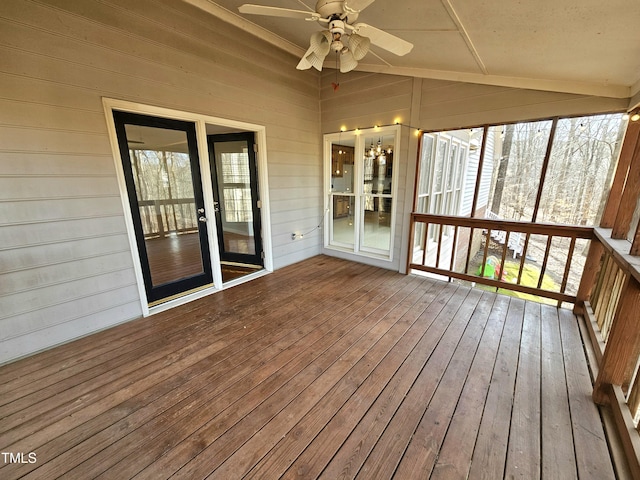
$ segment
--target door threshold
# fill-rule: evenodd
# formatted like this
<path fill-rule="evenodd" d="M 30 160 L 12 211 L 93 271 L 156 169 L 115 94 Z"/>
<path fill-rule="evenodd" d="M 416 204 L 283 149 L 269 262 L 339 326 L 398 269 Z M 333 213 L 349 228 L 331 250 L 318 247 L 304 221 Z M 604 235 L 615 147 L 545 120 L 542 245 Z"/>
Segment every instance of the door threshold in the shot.
<path fill-rule="evenodd" d="M 212 283 L 191 290 L 149 303 L 149 315 L 161 312 L 206 296 L 221 290 L 215 287 L 216 286 Z"/>

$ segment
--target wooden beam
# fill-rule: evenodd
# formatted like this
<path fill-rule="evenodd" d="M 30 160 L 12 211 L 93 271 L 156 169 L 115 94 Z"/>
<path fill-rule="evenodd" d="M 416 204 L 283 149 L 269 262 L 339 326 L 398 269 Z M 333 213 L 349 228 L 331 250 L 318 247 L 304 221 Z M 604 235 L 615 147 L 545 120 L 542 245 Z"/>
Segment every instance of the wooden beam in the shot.
<path fill-rule="evenodd" d="M 608 404 L 607 385 L 622 385 L 629 381 L 635 369 L 640 352 L 640 328 L 638 328 L 638 313 L 640 309 L 640 285 L 632 276 L 627 276 L 622 291 L 611 330 L 607 342 L 599 374 L 594 387 L 593 397 L 597 404 Z"/>
<path fill-rule="evenodd" d="M 632 243 L 631 249 L 630 251 L 630 255 L 636 256 L 640 256 L 640 221 L 639 221 L 636 227 L 636 229 Z"/>
<path fill-rule="evenodd" d="M 482 176 L 484 161 L 486 151 L 487 137 L 488 139 L 489 126 L 485 125 L 483 128 L 483 136 L 478 167 L 475 186 L 471 212 L 470 216 L 474 218 L 476 214 L 477 205 Z"/>
<path fill-rule="evenodd" d="M 612 238 L 617 239 L 622 239 L 626 238 L 631 226 L 631 222 L 640 193 L 640 140 L 635 145 L 634 151 L 630 163 L 628 173 L 613 227 Z"/>
<path fill-rule="evenodd" d="M 539 184 L 532 217 L 533 222 L 537 221 L 537 217 L 542 195 L 551 154 L 553 146 L 553 142 L 558 121 L 558 117 L 554 117 L 552 123 L 550 131 L 546 150 L 541 171 Z"/>
<path fill-rule="evenodd" d="M 629 168 L 640 134 L 640 122 L 629 122 L 619 156 L 618 163 L 613 181 L 604 211 L 601 218 L 600 227 L 605 228 L 612 228 L 615 222 Z"/>
<path fill-rule="evenodd" d="M 586 260 L 576 298 L 576 303 L 574 309 L 574 313 L 579 314 L 584 314 L 585 302 L 589 299 L 595 285 L 601 265 L 601 261 L 604 251 L 604 247 L 599 240 L 593 239 L 590 244 Z"/>

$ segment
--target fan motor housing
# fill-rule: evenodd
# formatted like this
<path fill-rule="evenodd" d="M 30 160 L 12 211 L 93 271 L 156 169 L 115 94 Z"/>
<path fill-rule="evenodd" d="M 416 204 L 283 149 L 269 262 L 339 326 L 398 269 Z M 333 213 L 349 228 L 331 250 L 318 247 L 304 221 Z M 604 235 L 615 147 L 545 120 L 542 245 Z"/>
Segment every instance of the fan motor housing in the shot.
<path fill-rule="evenodd" d="M 319 0 L 316 4 L 316 12 L 324 18 L 329 18 L 336 16 L 340 18 L 349 23 L 355 21 L 358 16 L 358 13 L 352 13 L 346 14 L 343 9 L 344 0 Z"/>

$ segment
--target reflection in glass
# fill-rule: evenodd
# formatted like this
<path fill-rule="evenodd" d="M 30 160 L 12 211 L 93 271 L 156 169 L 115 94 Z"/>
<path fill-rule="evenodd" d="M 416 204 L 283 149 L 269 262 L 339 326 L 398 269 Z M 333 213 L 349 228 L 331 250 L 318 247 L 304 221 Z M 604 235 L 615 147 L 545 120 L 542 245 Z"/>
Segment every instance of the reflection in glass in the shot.
<path fill-rule="evenodd" d="M 352 246 L 354 243 L 354 233 L 355 229 L 354 222 L 354 197 L 343 195 L 333 195 L 333 213 L 332 217 L 333 225 L 333 241 L 342 244 Z"/>
<path fill-rule="evenodd" d="M 223 236 L 225 253 L 255 254 L 255 246 L 253 226 L 253 215 L 249 158 L 246 141 L 226 141 L 224 142 L 214 142 L 214 146 L 218 189 L 220 194 L 219 205 L 221 213 Z"/>
<path fill-rule="evenodd" d="M 391 213 L 392 199 L 388 197 L 381 197 L 365 196 L 363 200 L 370 207 L 364 209 L 364 213 L 362 235 L 361 243 L 363 247 L 381 250 L 389 250 L 390 246 L 391 232 Z"/>
<path fill-rule="evenodd" d="M 331 171 L 331 192 L 352 193 L 354 188 L 354 147 L 346 144 L 349 143 L 345 141 L 344 144 L 332 144 Z"/>
<path fill-rule="evenodd" d="M 131 125 L 125 125 L 131 163 L 150 270 L 152 283 L 155 286 L 203 273 L 201 250 L 198 233 L 198 224 L 191 168 L 191 160 L 188 152 L 186 132 L 154 127 Z"/>

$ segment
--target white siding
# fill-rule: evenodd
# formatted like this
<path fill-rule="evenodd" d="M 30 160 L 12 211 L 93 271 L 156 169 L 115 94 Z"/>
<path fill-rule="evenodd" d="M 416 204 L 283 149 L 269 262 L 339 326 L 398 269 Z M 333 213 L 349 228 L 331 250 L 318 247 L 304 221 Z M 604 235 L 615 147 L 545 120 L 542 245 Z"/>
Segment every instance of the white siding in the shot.
<path fill-rule="evenodd" d="M 296 71 L 296 59 L 193 7 L 181 3 L 119 0 L 45 1 L 3 0 L 0 4 L 0 363 L 2 363 L 142 315 L 102 103 L 102 96 L 263 125 L 266 131 L 275 269 L 321 252 L 321 235 L 315 232 L 293 243 L 289 233 L 316 225 L 322 212 L 321 139 L 319 124 L 319 78 L 317 73 Z"/>

